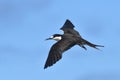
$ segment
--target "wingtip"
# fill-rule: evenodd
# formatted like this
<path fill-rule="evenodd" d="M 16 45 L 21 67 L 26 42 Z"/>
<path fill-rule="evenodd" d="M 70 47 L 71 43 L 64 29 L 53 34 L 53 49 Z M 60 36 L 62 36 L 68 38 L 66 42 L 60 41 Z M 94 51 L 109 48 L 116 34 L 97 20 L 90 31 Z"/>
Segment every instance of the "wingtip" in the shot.
<path fill-rule="evenodd" d="M 46 69 L 50 66 L 45 65 L 44 68 L 45 69 Z"/>
<path fill-rule="evenodd" d="M 73 29 L 74 27 L 74 26 L 70 20 L 68 19 L 67 18 L 63 26 L 63 27 L 60 28 L 60 30 L 63 30 L 65 28 L 69 28 Z"/>
<path fill-rule="evenodd" d="M 47 67 L 44 67 L 45 70 Z"/>
<path fill-rule="evenodd" d="M 66 21 L 71 21 L 68 19 L 66 19 Z"/>

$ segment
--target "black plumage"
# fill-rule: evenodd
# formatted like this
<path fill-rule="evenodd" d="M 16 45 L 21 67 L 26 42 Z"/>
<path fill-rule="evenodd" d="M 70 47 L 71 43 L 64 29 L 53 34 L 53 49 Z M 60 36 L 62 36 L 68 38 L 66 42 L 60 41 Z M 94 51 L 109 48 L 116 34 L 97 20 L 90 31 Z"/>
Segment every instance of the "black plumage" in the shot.
<path fill-rule="evenodd" d="M 67 19 L 62 28 L 59 28 L 64 31 L 64 34 L 63 35 L 59 34 L 52 35 L 54 36 L 51 38 L 47 38 L 50 39 L 54 39 L 56 37 L 62 37 L 60 38 L 62 39 L 58 40 L 57 41 L 51 48 L 49 52 L 49 53 L 48 57 L 44 66 L 44 69 L 51 66 L 56 63 L 56 62 L 62 58 L 62 56 L 63 52 L 64 52 L 72 47 L 76 45 L 78 45 L 86 50 L 88 49 L 83 45 L 87 45 L 94 48 L 99 49 L 96 47 L 104 47 L 100 45 L 93 44 L 84 39 L 80 36 L 79 32 L 78 32 L 74 29 L 74 25 L 68 20 Z"/>

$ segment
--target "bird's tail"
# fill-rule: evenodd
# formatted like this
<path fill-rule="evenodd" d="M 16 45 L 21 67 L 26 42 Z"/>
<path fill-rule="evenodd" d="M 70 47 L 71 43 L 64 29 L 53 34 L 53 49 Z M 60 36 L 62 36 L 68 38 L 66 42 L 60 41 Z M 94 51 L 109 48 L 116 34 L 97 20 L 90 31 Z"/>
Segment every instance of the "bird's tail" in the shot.
<path fill-rule="evenodd" d="M 96 49 L 100 49 L 96 47 L 103 47 L 105 46 L 99 45 L 98 45 L 88 42 L 90 41 L 84 40 L 83 40 L 85 44 Z"/>
<path fill-rule="evenodd" d="M 86 50 L 87 50 L 85 46 L 83 45 L 87 45 L 94 48 L 99 50 L 100 49 L 96 47 L 105 47 L 101 45 L 98 45 L 91 43 L 88 41 L 84 39 L 82 39 L 79 45 Z"/>

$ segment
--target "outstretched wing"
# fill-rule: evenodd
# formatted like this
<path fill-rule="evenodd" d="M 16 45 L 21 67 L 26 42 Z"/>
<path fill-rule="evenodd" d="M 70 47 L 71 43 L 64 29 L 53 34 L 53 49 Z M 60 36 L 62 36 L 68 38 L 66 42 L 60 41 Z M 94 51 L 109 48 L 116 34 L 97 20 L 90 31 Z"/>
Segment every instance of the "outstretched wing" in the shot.
<path fill-rule="evenodd" d="M 64 39 L 63 39 L 59 41 L 52 46 L 49 53 L 48 57 L 44 66 L 44 69 L 51 66 L 56 63 L 56 62 L 62 58 L 62 53 L 70 48 L 76 44 L 72 43 L 73 41 L 68 40 Z"/>
<path fill-rule="evenodd" d="M 78 36 L 76 35 L 80 36 L 80 35 L 74 28 L 74 26 L 71 21 L 67 19 L 62 28 L 59 28 L 64 31 L 64 34 L 70 34 L 75 35 Z"/>
<path fill-rule="evenodd" d="M 68 29 L 73 29 L 74 27 L 74 26 L 71 21 L 67 19 L 62 28 L 60 29 L 70 28 Z"/>

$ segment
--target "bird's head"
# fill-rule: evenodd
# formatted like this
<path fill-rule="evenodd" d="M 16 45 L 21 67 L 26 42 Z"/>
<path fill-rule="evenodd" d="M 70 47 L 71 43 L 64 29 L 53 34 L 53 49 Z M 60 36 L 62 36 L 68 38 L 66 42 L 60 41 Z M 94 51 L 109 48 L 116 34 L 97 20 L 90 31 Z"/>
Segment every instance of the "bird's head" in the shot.
<path fill-rule="evenodd" d="M 62 39 L 62 35 L 60 34 L 55 34 L 53 35 L 49 38 L 45 39 L 48 40 L 54 40 L 58 41 Z"/>

